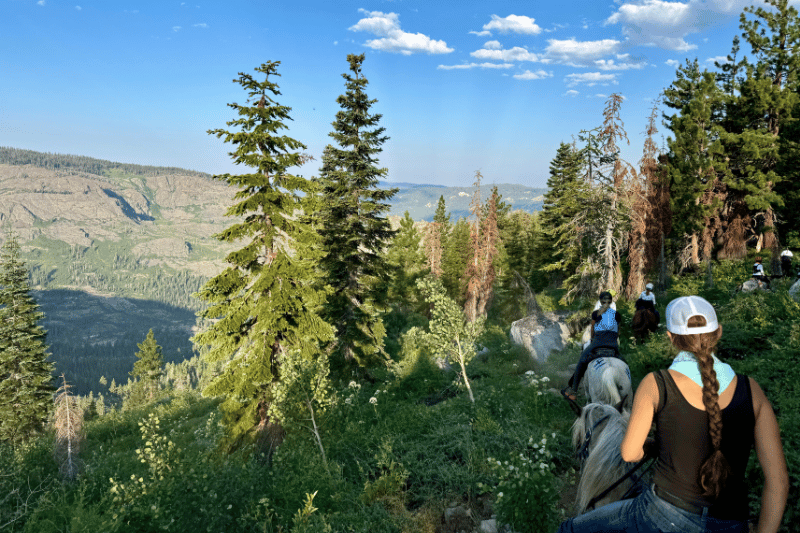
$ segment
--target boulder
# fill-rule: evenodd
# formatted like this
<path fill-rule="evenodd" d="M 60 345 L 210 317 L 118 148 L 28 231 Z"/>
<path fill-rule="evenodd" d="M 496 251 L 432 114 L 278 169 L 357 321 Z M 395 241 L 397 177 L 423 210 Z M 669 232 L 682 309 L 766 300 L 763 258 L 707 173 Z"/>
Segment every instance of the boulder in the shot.
<path fill-rule="evenodd" d="M 792 286 L 789 289 L 789 294 L 796 300 L 800 300 L 800 279 L 797 280 L 799 281 L 794 282 Z"/>
<path fill-rule="evenodd" d="M 764 291 L 766 287 L 764 283 L 751 279 L 745 281 L 741 286 L 741 292 L 752 292 L 760 289 Z"/>
<path fill-rule="evenodd" d="M 480 533 L 498 533 L 497 519 L 491 518 L 493 519 L 484 520 L 482 521 L 479 529 Z"/>
<path fill-rule="evenodd" d="M 567 346 L 570 338 L 570 333 L 567 326 L 556 313 L 549 312 L 540 314 L 534 314 L 514 322 L 511 326 L 510 335 L 512 342 L 525 347 L 533 358 L 541 362 L 546 361 L 550 353 L 555 350 L 561 350 Z"/>

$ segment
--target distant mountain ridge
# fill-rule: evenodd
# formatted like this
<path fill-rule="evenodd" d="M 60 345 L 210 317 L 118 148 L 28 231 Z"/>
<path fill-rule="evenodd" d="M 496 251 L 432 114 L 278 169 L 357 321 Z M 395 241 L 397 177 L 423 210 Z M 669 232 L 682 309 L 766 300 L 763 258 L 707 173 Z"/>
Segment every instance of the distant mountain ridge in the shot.
<path fill-rule="evenodd" d="M 385 188 L 399 188 L 397 194 L 392 198 L 390 215 L 403 216 L 406 210 L 414 220 L 432 221 L 440 197 L 444 197 L 446 207 L 453 220 L 463 217 L 467 218 L 471 215 L 470 206 L 475 190 L 473 186 L 459 187 L 450 187 L 438 185 L 408 184 L 404 183 L 381 182 L 381 186 Z M 540 211 L 542 206 L 547 189 L 529 187 L 513 184 L 483 184 L 481 188 L 481 199 L 485 202 L 491 191 L 492 187 L 497 186 L 504 202 L 510 205 L 512 210 L 520 210 L 529 212 Z"/>
<path fill-rule="evenodd" d="M 34 288 L 46 317 L 42 325 L 53 334 L 47 338 L 58 368 L 81 364 L 81 354 L 102 352 L 117 360 L 117 366 L 106 371 L 107 378 L 127 379 L 128 361 L 119 362 L 120 356 L 135 359 L 130 347 L 152 327 L 186 355 L 188 339 L 195 325 L 194 314 L 202 304 L 192 296 L 208 278 L 223 270 L 225 255 L 238 246 L 219 242 L 214 236 L 235 222 L 225 215 L 237 190 L 207 174 L 178 168 L 132 165 L 79 156 L 43 153 L 0 146 L 0 225 L 17 233 Z M 453 219 L 468 216 L 474 188 L 386 182 L 381 187 L 400 189 L 391 202 L 390 216 L 394 219 L 408 211 L 416 221 L 431 220 L 441 195 Z M 540 210 L 543 190 L 513 185 L 497 185 L 504 199 L 513 209 Z M 481 190 L 484 201 L 492 187 L 488 184 Z M 93 384 L 80 384 L 83 392 Z"/>

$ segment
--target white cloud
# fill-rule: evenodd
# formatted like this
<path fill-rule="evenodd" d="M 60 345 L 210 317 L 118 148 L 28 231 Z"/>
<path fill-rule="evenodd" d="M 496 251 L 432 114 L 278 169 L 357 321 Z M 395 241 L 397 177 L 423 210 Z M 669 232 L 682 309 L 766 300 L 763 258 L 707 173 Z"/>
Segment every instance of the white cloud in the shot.
<path fill-rule="evenodd" d="M 360 8 L 360 11 L 367 16 L 348 29 L 352 31 L 365 31 L 382 38 L 367 41 L 365 45 L 371 48 L 391 52 L 397 52 L 407 56 L 416 53 L 441 54 L 451 52 L 455 49 L 447 47 L 445 41 L 434 40 L 427 36 L 420 33 L 408 33 L 400 29 L 399 15 L 395 13 L 384 13 L 376 11 L 372 12 Z"/>
<path fill-rule="evenodd" d="M 606 20 L 606 24 L 615 24 L 621 22 L 643 25 L 678 27 L 685 26 L 692 10 L 689 4 L 676 1 L 672 2 L 660 0 L 645 0 L 640 4 L 625 3 L 621 5 L 618 11 Z"/>
<path fill-rule="evenodd" d="M 536 54 L 530 52 L 524 48 L 519 47 L 515 47 L 511 49 L 480 49 L 469 54 L 472 56 L 479 59 L 509 61 L 541 61 L 540 57 Z"/>
<path fill-rule="evenodd" d="M 594 61 L 594 66 L 599 69 L 608 71 L 611 70 L 618 70 L 641 69 L 647 65 L 647 62 L 643 60 L 632 60 L 629 54 L 620 54 L 616 55 L 617 61 L 613 59 L 602 59 Z"/>
<path fill-rule="evenodd" d="M 666 65 L 677 68 L 680 64 L 681 63 L 677 60 L 675 60 L 669 59 L 671 60 L 666 60 L 665 63 Z"/>
<path fill-rule="evenodd" d="M 199 24 L 194 24 L 193 27 L 206 28 L 208 28 L 208 24 L 206 23 L 197 23 Z"/>
<path fill-rule="evenodd" d="M 490 36 L 493 34 L 489 31 L 479 31 L 481 32 L 475 31 L 470 31 L 469 34 L 473 34 L 479 36 Z"/>
<path fill-rule="evenodd" d="M 490 49 L 492 50 L 501 49 L 502 47 L 501 43 L 498 41 L 495 40 L 491 41 L 487 41 L 483 46 L 484 49 Z"/>
<path fill-rule="evenodd" d="M 555 62 L 573 65 L 585 65 L 590 61 L 615 53 L 621 47 L 621 42 L 613 39 L 606 39 L 594 41 L 577 41 L 573 38 L 566 40 L 562 40 L 550 39 L 544 55 L 548 59 Z"/>
<path fill-rule="evenodd" d="M 567 75 L 565 79 L 568 87 L 573 87 L 582 84 L 584 84 L 590 87 L 599 84 L 601 85 L 618 84 L 616 78 L 617 74 L 604 74 L 597 72 L 592 72 L 588 73 L 572 74 Z"/>
<path fill-rule="evenodd" d="M 538 34 L 543 30 L 535 22 L 533 18 L 511 14 L 504 18 L 495 15 L 491 15 L 492 20 L 483 26 L 483 31 L 489 31 L 496 30 L 502 33 L 506 33 L 510 32 L 524 34 L 534 35 Z"/>
<path fill-rule="evenodd" d="M 437 69 L 445 70 L 464 69 L 471 69 L 476 68 L 487 69 L 505 69 L 512 68 L 514 65 L 511 63 L 474 63 L 456 65 L 438 65 Z"/>
<path fill-rule="evenodd" d="M 175 32 L 177 32 L 183 28 L 180 26 L 173 26 L 172 29 Z"/>
<path fill-rule="evenodd" d="M 539 70 L 535 72 L 529 71 L 531 70 L 527 70 L 521 74 L 517 74 L 513 76 L 515 79 L 526 80 L 534 80 L 548 78 L 553 76 L 553 72 L 547 72 L 543 70 Z"/>
<path fill-rule="evenodd" d="M 606 95 L 602 93 L 597 93 L 593 96 L 596 98 L 607 98 L 607 95 Z"/>
<path fill-rule="evenodd" d="M 36 3 L 38 4 L 36 5 L 43 6 L 46 4 L 45 0 L 40 0 Z"/>
<path fill-rule="evenodd" d="M 578 91 L 570 89 L 571 90 L 566 91 L 565 94 L 565 95 L 575 97 L 573 96 L 577 96 L 579 93 Z"/>
<path fill-rule="evenodd" d="M 82 10 L 82 7 L 78 5 L 76 5 L 75 8 L 75 10 L 80 11 Z"/>
<path fill-rule="evenodd" d="M 679 51 L 683 52 L 696 49 L 697 45 L 687 43 L 682 37 L 668 37 L 656 35 L 651 35 L 651 38 L 649 39 L 647 44 L 651 44 L 663 49 L 674 51 Z"/>
<path fill-rule="evenodd" d="M 697 48 L 685 40 L 688 35 L 696 33 L 714 24 L 724 24 L 731 21 L 746 6 L 752 4 L 754 0 L 627 0 L 618 7 L 617 11 L 605 20 L 605 24 L 620 24 L 624 35 L 634 44 L 652 45 L 665 49 L 679 51 L 687 51 Z"/>
<path fill-rule="evenodd" d="M 726 56 L 714 56 L 716 57 L 711 57 L 705 60 L 705 63 L 713 64 L 716 62 L 723 64 L 728 62 L 728 57 Z"/>

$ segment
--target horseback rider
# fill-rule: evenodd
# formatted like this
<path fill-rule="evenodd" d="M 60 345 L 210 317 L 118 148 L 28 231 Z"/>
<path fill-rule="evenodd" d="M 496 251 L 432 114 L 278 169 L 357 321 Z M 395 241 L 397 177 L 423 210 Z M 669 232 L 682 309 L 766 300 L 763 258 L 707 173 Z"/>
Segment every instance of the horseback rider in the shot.
<path fill-rule="evenodd" d="M 608 291 L 604 291 L 599 296 L 600 308 L 592 312 L 590 327 L 591 342 L 582 351 L 575 370 L 566 387 L 561 390 L 561 394 L 570 401 L 575 401 L 578 388 L 581 380 L 590 362 L 599 356 L 595 353 L 596 349 L 601 347 L 612 348 L 617 356 L 619 355 L 618 340 L 619 328 L 622 318 L 619 312 L 612 308 L 612 294 Z"/>
<path fill-rule="evenodd" d="M 720 361 L 712 353 L 723 333 L 712 305 L 698 296 L 687 296 L 671 301 L 667 308 L 666 315 L 669 341 L 680 351 L 668 369 L 647 374 L 636 391 L 630 421 L 619 449 L 623 461 L 636 463 L 648 455 L 656 457 L 653 482 L 636 497 L 606 505 L 562 523 L 558 533 L 689 531 L 721 531 L 747 533 L 749 529 L 748 459 L 753 446 L 764 475 L 758 531 L 764 533 L 778 532 L 789 492 L 789 478 L 777 420 L 771 404 L 756 381 L 743 375 L 737 375 L 730 366 Z M 655 421 L 655 438 L 647 437 Z"/>
<path fill-rule="evenodd" d="M 654 287 L 652 283 L 647 283 L 644 290 L 636 301 L 635 306 L 635 310 L 644 309 L 648 309 L 652 311 L 657 318 L 657 323 L 660 322 L 660 314 L 656 307 L 656 298 L 653 292 Z"/>
<path fill-rule="evenodd" d="M 760 255 L 755 258 L 755 262 L 752 269 L 752 278 L 758 283 L 761 288 L 762 284 L 769 288 L 769 279 L 765 274 L 764 269 L 762 263 L 762 259 Z"/>
<path fill-rule="evenodd" d="M 793 255 L 791 251 L 787 248 L 782 252 L 780 256 L 781 266 L 782 273 L 784 277 L 791 277 L 792 273 L 792 261 Z"/>
<path fill-rule="evenodd" d="M 613 300 L 613 299 L 616 295 L 616 293 L 612 288 L 605 292 L 607 292 L 611 295 L 612 299 L 610 306 L 612 310 L 616 311 L 616 304 Z M 595 311 L 599 310 L 602 305 L 602 303 L 599 298 L 595 305 L 593 310 Z"/>

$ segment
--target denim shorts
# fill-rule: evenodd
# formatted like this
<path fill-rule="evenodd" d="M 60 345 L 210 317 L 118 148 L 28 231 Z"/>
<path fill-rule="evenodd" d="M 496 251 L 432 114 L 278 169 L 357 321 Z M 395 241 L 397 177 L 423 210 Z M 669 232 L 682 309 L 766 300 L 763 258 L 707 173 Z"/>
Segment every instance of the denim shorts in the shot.
<path fill-rule="evenodd" d="M 748 533 L 749 527 L 747 521 L 714 519 L 703 514 L 694 514 L 677 507 L 656 496 L 649 486 L 635 498 L 612 503 L 566 521 L 561 524 L 558 533 L 612 533 L 616 532 L 635 533 L 702 533 L 707 532 Z"/>

